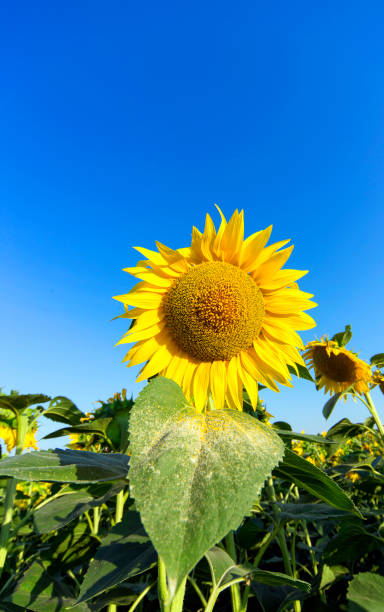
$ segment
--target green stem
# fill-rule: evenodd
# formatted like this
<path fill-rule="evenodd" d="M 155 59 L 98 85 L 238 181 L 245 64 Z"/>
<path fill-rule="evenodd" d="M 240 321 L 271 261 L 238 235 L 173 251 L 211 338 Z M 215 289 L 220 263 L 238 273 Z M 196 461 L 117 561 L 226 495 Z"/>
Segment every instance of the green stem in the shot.
<path fill-rule="evenodd" d="M 94 535 L 97 535 L 98 533 L 100 521 L 101 512 L 100 511 L 100 507 L 94 507 L 93 510 L 93 523 Z"/>
<path fill-rule="evenodd" d="M 171 601 L 167 583 L 166 567 L 160 556 L 158 558 L 158 596 L 161 608 L 161 612 L 182 612 L 186 585 L 187 577 L 184 578 L 172 600 Z"/>
<path fill-rule="evenodd" d="M 374 419 L 382 438 L 384 441 L 384 428 L 376 409 L 370 394 L 369 392 L 363 394 L 366 400 L 366 404 Z"/>
<path fill-rule="evenodd" d="M 242 605 L 240 589 L 240 585 L 236 583 L 236 584 L 231 585 L 230 589 L 231 591 L 232 608 L 233 612 L 241 612 L 242 608 Z M 233 530 L 225 538 L 225 542 L 228 553 L 235 563 L 237 562 L 237 556 L 235 544 Z"/>
<path fill-rule="evenodd" d="M 195 590 L 201 601 L 204 607 L 208 606 L 207 605 L 207 601 L 204 596 L 198 585 L 192 576 L 188 576 L 188 580 L 191 584 Z"/>
<path fill-rule="evenodd" d="M 285 571 L 289 576 L 294 577 L 294 573 L 292 567 L 288 549 L 286 539 L 285 537 L 284 526 L 283 529 L 279 529 L 276 535 L 282 555 L 284 567 Z M 279 523 L 279 512 L 278 508 L 276 504 L 276 496 L 274 487 L 272 477 L 268 477 L 267 486 L 266 490 L 269 497 L 272 502 L 273 510 L 276 522 Z M 293 603 L 293 607 L 295 612 L 301 612 L 301 605 L 299 600 L 295 600 Z"/>
<path fill-rule="evenodd" d="M 158 558 L 158 597 L 160 604 L 161 612 L 165 612 L 170 610 L 169 605 L 169 597 L 167 583 L 166 570 L 165 565 L 160 556 Z"/>
<path fill-rule="evenodd" d="M 115 519 L 116 523 L 120 522 L 122 520 L 125 500 L 124 499 L 124 491 L 123 489 L 117 494 L 116 499 L 116 506 Z"/>
<path fill-rule="evenodd" d="M 16 490 L 17 480 L 13 478 L 8 480 L 5 497 L 4 508 L 4 515 L 3 522 L 0 533 L 0 575 L 1 577 L 7 556 L 7 546 L 12 523 Z M 17 412 L 17 428 L 16 455 L 22 454 L 25 439 L 28 429 L 28 416 L 23 414 L 22 412 Z"/>
<path fill-rule="evenodd" d="M 133 612 L 144 598 L 150 590 L 156 583 L 157 582 L 153 582 L 144 589 L 137 598 L 128 610 L 128 612 Z"/>

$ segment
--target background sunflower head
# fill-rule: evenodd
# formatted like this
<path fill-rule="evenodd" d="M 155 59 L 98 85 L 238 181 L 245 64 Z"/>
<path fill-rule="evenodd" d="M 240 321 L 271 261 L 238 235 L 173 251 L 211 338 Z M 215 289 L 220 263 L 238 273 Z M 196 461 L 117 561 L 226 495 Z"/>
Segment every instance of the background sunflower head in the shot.
<path fill-rule="evenodd" d="M 349 390 L 359 393 L 367 393 L 369 390 L 369 384 L 372 379 L 371 368 L 369 364 L 359 358 L 354 353 L 342 346 L 336 341 L 324 337 L 319 341 L 309 342 L 303 355 L 307 363 L 315 372 L 318 388 L 324 388 L 326 393 L 332 394 L 345 392 Z"/>
<path fill-rule="evenodd" d="M 145 363 L 138 378 L 139 382 L 159 373 L 176 381 L 182 388 L 187 399 L 202 411 L 211 395 L 216 409 L 226 406 L 241 410 L 244 386 L 247 391 L 253 407 L 257 406 L 258 382 L 278 392 L 277 383 L 290 386 L 291 376 L 287 366 L 305 365 L 297 349 L 305 348 L 297 331 L 313 328 L 315 321 L 304 311 L 317 305 L 309 300 L 313 295 L 300 291 L 296 281 L 307 272 L 283 268 L 294 247 L 283 248 L 289 241 L 283 241 L 267 246 L 272 227 L 260 231 L 244 239 L 244 214 L 236 210 L 228 223 L 219 209 L 221 222 L 217 232 L 211 218 L 207 214 L 204 232 L 193 227 L 191 246 L 173 250 L 157 242 L 157 251 L 135 247 L 146 259 L 138 262 L 136 267 L 124 269 L 140 281 L 129 293 L 114 297 L 124 304 L 125 311 L 120 317 L 131 319 L 135 322 L 117 344 L 134 343 L 124 359 L 129 366 Z"/>

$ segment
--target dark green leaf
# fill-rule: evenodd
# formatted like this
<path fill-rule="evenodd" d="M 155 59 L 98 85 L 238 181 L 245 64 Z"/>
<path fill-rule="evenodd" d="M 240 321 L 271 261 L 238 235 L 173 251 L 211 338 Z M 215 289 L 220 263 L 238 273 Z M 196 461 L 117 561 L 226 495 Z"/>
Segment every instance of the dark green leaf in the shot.
<path fill-rule="evenodd" d="M 36 529 L 40 534 L 59 529 L 73 520 L 91 508 L 99 506 L 118 493 L 124 485 L 119 484 L 110 486 L 106 484 L 104 485 L 94 485 L 84 490 L 72 490 L 64 491 L 61 496 L 47 503 L 34 511 L 34 520 Z"/>
<path fill-rule="evenodd" d="M 274 586 L 289 585 L 309 593 L 310 587 L 310 583 L 294 579 L 287 575 L 277 572 L 266 571 L 243 565 L 237 565 L 226 551 L 218 547 L 212 547 L 205 555 L 208 561 L 211 571 L 214 588 L 221 589 L 226 585 L 236 578 L 248 576 L 252 575 L 254 580 L 258 582 Z"/>
<path fill-rule="evenodd" d="M 370 360 L 371 365 L 374 365 L 380 367 L 384 366 L 384 353 L 380 353 L 373 355 Z"/>
<path fill-rule="evenodd" d="M 315 382 L 313 378 L 308 369 L 304 366 L 300 364 L 296 364 L 296 366 L 298 371 L 297 373 L 295 369 L 292 365 L 288 365 L 288 369 L 290 373 L 299 377 L 300 378 L 307 380 L 311 382 Z"/>
<path fill-rule="evenodd" d="M 328 419 L 332 412 L 337 402 L 343 394 L 341 393 L 336 393 L 327 401 L 323 408 L 322 412 L 325 419 Z"/>
<path fill-rule="evenodd" d="M 318 444 L 332 444 L 333 442 L 327 438 L 322 437 L 324 436 L 319 436 L 307 434 L 302 434 L 297 432 L 289 431 L 282 429 L 275 428 L 276 422 L 273 426 L 277 434 L 284 439 L 291 440 L 301 440 L 310 442 Z"/>
<path fill-rule="evenodd" d="M 330 478 L 321 470 L 306 460 L 294 453 L 290 449 L 286 448 L 283 462 L 273 471 L 278 476 L 287 479 L 309 492 L 317 498 L 332 506 L 341 510 L 354 513 L 360 516 L 359 512 L 352 501 L 342 489 Z"/>
<path fill-rule="evenodd" d="M 9 395 L 0 395 L 0 407 L 17 412 L 25 409 L 32 405 L 44 403 L 50 400 L 50 397 L 42 394 L 34 394 L 22 395 L 13 394 Z"/>
<path fill-rule="evenodd" d="M 12 457 L 7 457 L 0 462 L 0 475 L 12 477 L 20 480 L 35 481 L 68 482 L 88 483 L 123 479 L 127 478 L 129 458 L 125 455 L 117 453 L 111 454 L 96 453 L 85 451 L 65 450 L 57 449 L 53 451 L 39 451 Z"/>
<path fill-rule="evenodd" d="M 113 419 L 111 418 L 102 418 L 96 419 L 90 422 L 72 426 L 70 427 L 65 427 L 50 433 L 42 439 L 50 439 L 69 435 L 73 433 L 79 433 L 88 434 L 95 433 L 108 438 L 107 433 L 108 426 L 109 426 Z"/>
<path fill-rule="evenodd" d="M 283 444 L 275 432 L 248 414 L 233 410 L 216 410 L 203 414 L 188 406 L 181 389 L 172 381 L 158 376 L 140 394 L 131 415 L 131 448 L 132 452 L 130 480 L 134 497 L 145 528 L 167 568 L 171 593 L 174 594 L 180 582 L 208 549 L 239 525 L 244 515 L 249 512 L 258 493 L 266 478 L 282 456 Z"/>
<path fill-rule="evenodd" d="M 279 517 L 283 519 L 304 520 L 315 522 L 322 520 L 328 520 L 348 516 L 351 514 L 342 510 L 338 510 L 326 504 L 320 503 L 276 503 L 280 509 Z"/>
<path fill-rule="evenodd" d="M 67 586 L 48 575 L 42 566 L 36 561 L 27 571 L 21 579 L 17 582 L 16 587 L 12 594 L 7 597 L 8 601 L 20 606 L 27 610 L 35 612 L 61 612 L 65 607 L 73 605 L 75 601 L 73 594 Z M 88 605 L 83 605 L 78 608 L 79 612 L 84 612 L 89 610 Z"/>
<path fill-rule="evenodd" d="M 347 598 L 349 602 L 348 609 L 349 612 L 383 612 L 384 606 L 384 577 L 375 573 L 366 572 L 355 575 L 349 585 L 348 589 Z"/>
<path fill-rule="evenodd" d="M 150 568 L 157 559 L 156 553 L 149 539 L 142 526 L 137 512 L 131 511 L 125 514 L 124 520 L 113 527 L 98 549 L 94 559 L 90 565 L 81 587 L 78 601 L 82 602 L 90 599 L 110 588 L 115 586 L 130 577 L 141 573 Z"/>
<path fill-rule="evenodd" d="M 344 346 L 351 340 L 352 336 L 351 325 L 346 325 L 345 327 L 345 331 L 336 334 L 330 339 L 333 341 L 337 343 L 339 347 L 343 347 Z"/>
<path fill-rule="evenodd" d="M 76 425 L 80 423 L 80 420 L 84 415 L 69 398 L 62 396 L 58 396 L 52 399 L 48 407 L 44 412 L 44 416 L 54 421 L 72 425 Z"/>
<path fill-rule="evenodd" d="M 324 551 L 324 559 L 329 565 L 333 565 L 343 563 L 347 560 L 351 562 L 359 560 L 366 553 L 382 548 L 384 543 L 384 539 L 378 537 L 366 530 L 361 520 L 351 517 L 348 519 L 342 519 L 340 530 L 338 534 L 329 541 Z"/>

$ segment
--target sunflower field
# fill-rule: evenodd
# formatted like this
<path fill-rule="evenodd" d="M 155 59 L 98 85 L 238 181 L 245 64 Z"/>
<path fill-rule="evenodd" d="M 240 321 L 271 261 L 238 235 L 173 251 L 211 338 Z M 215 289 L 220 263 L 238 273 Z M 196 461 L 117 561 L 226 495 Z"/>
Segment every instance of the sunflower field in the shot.
<path fill-rule="evenodd" d="M 125 307 L 120 319 L 128 319 L 128 329 L 118 344 L 131 344 L 124 360 L 128 366 L 142 365 L 137 381 L 148 381 L 135 399 L 123 389 L 86 414 L 67 396 L 49 397 L 43 394 L 0 393 L 0 517 L 0 610 L 8 611 L 56 612 L 62 610 L 125 612 L 225 612 L 325 611 L 374 612 L 384 611 L 384 428 L 379 415 L 384 395 L 384 353 L 376 354 L 366 363 L 351 348 L 352 328 L 304 345 L 298 332 L 315 328 L 316 322 L 306 311 L 317 306 L 296 282 L 306 273 L 284 267 L 293 249 L 284 241 L 267 246 L 272 227 L 244 237 L 244 213 L 235 211 L 228 223 L 219 209 L 221 221 L 217 230 L 208 214 L 203 233 L 193 227 L 191 246 L 173 250 L 158 242 L 156 251 L 137 247 L 144 259 L 126 271 L 138 281 L 128 293 L 115 297 Z M 292 388 L 299 377 L 314 387 L 312 392 L 326 392 L 323 416 L 328 419 L 337 404 L 339 412 L 352 401 L 364 404 L 366 420 L 356 423 L 345 417 L 323 433 L 294 432 L 290 423 L 273 418 L 273 395 L 281 384 Z M 58 428 L 44 438 L 68 437 L 65 447 L 40 452 L 37 441 L 42 418 L 55 422 Z"/>

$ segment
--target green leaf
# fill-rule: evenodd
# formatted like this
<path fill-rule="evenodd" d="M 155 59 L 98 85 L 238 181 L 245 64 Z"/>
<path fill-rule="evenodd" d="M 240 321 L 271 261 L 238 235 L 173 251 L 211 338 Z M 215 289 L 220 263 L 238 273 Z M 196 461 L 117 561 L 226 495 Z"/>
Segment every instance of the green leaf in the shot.
<path fill-rule="evenodd" d="M 40 451 L 11 457 L 7 457 L 0 462 L 0 475 L 28 481 L 68 482 L 89 483 L 123 479 L 127 478 L 129 457 L 118 453 L 111 454 L 95 453 L 87 451 L 63 450 L 57 449 L 53 451 Z"/>
<path fill-rule="evenodd" d="M 34 511 L 34 521 L 37 531 L 41 534 L 61 528 L 91 508 L 99 506 L 118 493 L 122 489 L 124 485 L 118 484 L 110 486 L 109 484 L 103 484 L 101 485 L 94 485 L 84 490 L 74 490 L 70 489 L 66 491 L 59 497 L 50 501 Z"/>
<path fill-rule="evenodd" d="M 245 514 L 251 510 L 252 505 L 266 478 L 283 454 L 283 443 L 274 431 L 247 414 L 233 410 L 216 410 L 203 414 L 188 406 L 185 397 L 177 384 L 163 377 L 157 377 L 141 392 L 132 412 L 130 436 L 132 453 L 130 479 L 133 494 L 145 528 L 159 554 L 165 562 L 172 597 L 183 578 L 194 566 L 204 553 L 233 529 L 237 528 Z"/>
<path fill-rule="evenodd" d="M 90 422 L 72 426 L 70 427 L 65 427 L 50 433 L 42 439 L 50 439 L 69 435 L 73 433 L 79 433 L 88 434 L 95 433 L 100 435 L 108 439 L 107 431 L 108 427 L 114 419 L 111 418 L 102 418 L 96 419 Z"/>
<path fill-rule="evenodd" d="M 293 366 L 289 365 L 288 364 L 288 369 L 290 373 L 299 377 L 300 378 L 307 380 L 311 382 L 315 382 L 315 381 L 309 371 L 306 367 L 300 364 L 296 364 L 297 372 L 296 370 Z"/>
<path fill-rule="evenodd" d="M 341 517 L 350 516 L 349 512 L 333 508 L 333 507 L 323 503 L 276 503 L 280 509 L 279 518 L 291 520 L 305 520 L 315 522 L 339 518 Z"/>
<path fill-rule="evenodd" d="M 347 439 L 353 438 L 357 436 L 366 431 L 370 431 L 369 427 L 363 424 L 359 423 L 353 423 L 347 418 L 343 418 L 328 430 L 327 437 L 338 442 L 341 442 Z"/>
<path fill-rule="evenodd" d="M 115 525 L 110 531 L 107 537 L 103 539 L 102 544 L 98 549 L 94 559 L 90 564 L 81 587 L 78 602 L 84 602 L 113 587 L 130 577 L 141 573 L 150 568 L 157 559 L 156 553 L 149 539 L 142 526 L 138 513 L 130 510 L 125 516 L 123 521 Z"/>
<path fill-rule="evenodd" d="M 273 424 L 274 429 L 278 435 L 284 439 L 291 440 L 301 440 L 324 445 L 333 443 L 333 441 L 323 437 L 324 436 L 319 436 L 307 434 L 302 434 L 297 432 L 289 431 L 285 429 L 279 429 L 274 426 L 277 424 Z"/>
<path fill-rule="evenodd" d="M 347 598 L 349 602 L 348 609 L 349 612 L 383 612 L 384 603 L 384 577 L 375 573 L 367 572 L 363 572 L 354 576 L 348 587 Z"/>
<path fill-rule="evenodd" d="M 321 470 L 306 460 L 294 453 L 290 449 L 286 448 L 283 461 L 273 472 L 278 476 L 287 479 L 306 490 L 317 498 L 336 508 L 361 516 L 351 499 L 347 495 L 338 485 Z"/>
<path fill-rule="evenodd" d="M 332 412 L 337 402 L 343 394 L 344 393 L 336 393 L 327 401 L 323 408 L 322 413 L 325 419 L 328 419 Z"/>
<path fill-rule="evenodd" d="M 274 586 L 288 585 L 306 592 L 310 592 L 310 584 L 304 581 L 294 579 L 287 575 L 279 572 L 274 572 L 256 569 L 251 566 L 237 565 L 225 550 L 218 547 L 212 547 L 205 555 L 208 561 L 211 571 L 212 580 L 214 588 L 220 590 L 237 578 L 248 576 L 252 575 L 254 580 L 258 582 Z"/>
<path fill-rule="evenodd" d="M 339 347 L 343 347 L 344 346 L 351 340 L 352 336 L 351 325 L 346 325 L 345 327 L 345 331 L 336 334 L 330 339 L 333 341 L 337 343 Z"/>
<path fill-rule="evenodd" d="M 50 572 L 57 571 L 64 575 L 68 569 L 86 564 L 94 555 L 99 543 L 98 539 L 91 535 L 90 536 L 88 524 L 84 521 L 80 521 L 72 525 L 59 530 L 56 535 L 49 539 L 49 545 L 44 546 L 40 552 L 40 559 L 48 566 Z"/>
<path fill-rule="evenodd" d="M 380 367 L 384 366 L 384 353 L 380 353 L 373 355 L 370 360 L 371 365 L 374 365 Z"/>
<path fill-rule="evenodd" d="M 367 553 L 382 548 L 384 543 L 384 539 L 371 534 L 364 526 L 362 522 L 354 517 L 341 519 L 341 526 L 338 534 L 330 539 L 324 551 L 324 558 L 328 565 L 332 565 L 342 563 L 347 560 L 351 563 L 360 559 Z"/>
<path fill-rule="evenodd" d="M 36 561 L 27 571 L 21 579 L 17 582 L 16 587 L 12 594 L 7 597 L 7 601 L 20 606 L 26 610 L 30 610 L 34 612 L 61 612 L 65 607 L 73 605 L 75 601 L 73 594 L 67 586 L 60 581 L 56 581 L 53 577 L 48 575 L 43 566 Z M 88 605 L 83 605 L 77 608 L 81 612 L 89 611 Z"/>
<path fill-rule="evenodd" d="M 0 395 L 0 407 L 8 410 L 12 410 L 15 414 L 16 413 L 25 409 L 32 405 L 44 403 L 50 400 L 50 397 L 42 394 L 34 394 L 22 395 L 12 394 L 10 395 Z"/>
<path fill-rule="evenodd" d="M 48 407 L 44 412 L 44 416 L 54 421 L 72 425 L 76 425 L 80 423 L 80 419 L 84 417 L 84 413 L 80 411 L 77 407 L 69 398 L 62 396 L 57 396 L 52 399 Z"/>

